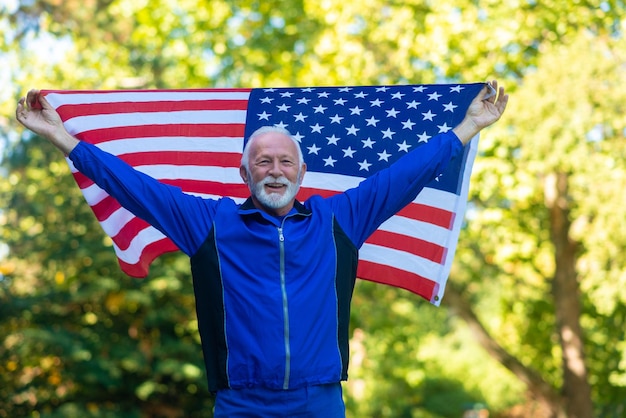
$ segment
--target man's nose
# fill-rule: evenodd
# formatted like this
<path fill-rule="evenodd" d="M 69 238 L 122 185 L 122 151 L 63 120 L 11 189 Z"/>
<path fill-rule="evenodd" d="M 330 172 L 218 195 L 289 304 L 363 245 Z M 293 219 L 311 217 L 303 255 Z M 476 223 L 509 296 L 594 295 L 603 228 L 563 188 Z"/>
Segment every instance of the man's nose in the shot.
<path fill-rule="evenodd" d="M 274 160 L 270 168 L 270 174 L 275 177 L 280 177 L 282 174 L 282 169 L 280 165 L 280 161 L 276 160 L 275 162 Z"/>

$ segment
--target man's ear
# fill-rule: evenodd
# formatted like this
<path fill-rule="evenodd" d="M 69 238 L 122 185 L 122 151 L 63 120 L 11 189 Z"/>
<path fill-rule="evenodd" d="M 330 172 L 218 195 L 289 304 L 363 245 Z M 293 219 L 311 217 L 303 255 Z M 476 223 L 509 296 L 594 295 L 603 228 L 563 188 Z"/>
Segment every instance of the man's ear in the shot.
<path fill-rule="evenodd" d="M 246 169 L 244 166 L 240 166 L 240 175 L 242 179 L 245 184 L 248 184 L 248 174 Z"/>
<path fill-rule="evenodd" d="M 307 166 L 306 163 L 302 163 L 299 179 L 299 184 L 302 184 L 303 179 L 305 174 L 307 170 Z"/>

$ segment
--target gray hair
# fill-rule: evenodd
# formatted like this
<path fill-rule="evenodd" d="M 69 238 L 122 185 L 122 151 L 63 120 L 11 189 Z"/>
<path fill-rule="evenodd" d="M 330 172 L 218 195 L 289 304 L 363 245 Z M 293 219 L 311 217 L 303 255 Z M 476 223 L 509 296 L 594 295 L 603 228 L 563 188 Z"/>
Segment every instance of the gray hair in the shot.
<path fill-rule="evenodd" d="M 254 131 L 250 136 L 244 147 L 241 160 L 241 166 L 242 166 L 249 170 L 249 159 L 250 147 L 254 139 L 265 133 L 278 133 L 283 134 L 290 138 L 296 146 L 298 154 L 299 164 L 300 168 L 304 164 L 304 160 L 302 151 L 299 143 L 288 130 L 279 126 L 273 125 L 275 126 L 263 126 Z"/>

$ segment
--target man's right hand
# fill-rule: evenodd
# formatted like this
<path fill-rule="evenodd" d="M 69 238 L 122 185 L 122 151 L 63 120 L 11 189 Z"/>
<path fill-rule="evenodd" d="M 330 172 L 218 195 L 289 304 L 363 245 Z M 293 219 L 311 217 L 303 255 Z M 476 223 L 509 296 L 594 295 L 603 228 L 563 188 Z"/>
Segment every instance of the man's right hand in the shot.
<path fill-rule="evenodd" d="M 66 154 L 69 154 L 79 141 L 67 132 L 58 113 L 38 90 L 33 89 L 29 91 L 26 97 L 19 100 L 16 110 L 16 118 L 20 123 L 33 132 L 45 138 L 54 145 Z"/>

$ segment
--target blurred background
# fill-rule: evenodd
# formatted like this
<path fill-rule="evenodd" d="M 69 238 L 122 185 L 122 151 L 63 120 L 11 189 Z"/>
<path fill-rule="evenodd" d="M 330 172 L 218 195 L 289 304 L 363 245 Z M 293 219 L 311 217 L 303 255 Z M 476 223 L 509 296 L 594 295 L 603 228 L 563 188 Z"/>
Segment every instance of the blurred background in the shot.
<path fill-rule="evenodd" d="M 348 417 L 466 418 L 477 417 L 625 417 L 626 413 L 626 44 L 626 3 L 621 0 L 341 0 L 44 0 L 0 0 L 0 417 L 211 417 L 213 404 L 206 387 L 187 257 L 173 253 L 157 260 L 146 280 L 131 279 L 120 272 L 113 249 L 75 184 L 63 156 L 49 144 L 19 127 L 14 117 L 16 101 L 31 88 L 85 89 L 249 87 L 477 82 L 497 78 L 512 96 L 503 120 L 483 132 L 472 179 L 466 220 L 442 306 L 438 308 L 405 291 L 362 281 L 358 282 L 353 302 L 350 380 L 344 386 Z"/>

